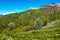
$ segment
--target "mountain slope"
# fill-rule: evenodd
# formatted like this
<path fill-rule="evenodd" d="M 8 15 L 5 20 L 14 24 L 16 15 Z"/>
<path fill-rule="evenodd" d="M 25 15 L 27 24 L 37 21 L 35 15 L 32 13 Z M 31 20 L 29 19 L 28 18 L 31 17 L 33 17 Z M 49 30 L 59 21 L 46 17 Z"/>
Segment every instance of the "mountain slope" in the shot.
<path fill-rule="evenodd" d="M 55 25 L 48 28 L 42 28 L 37 30 L 26 32 L 20 32 L 22 33 L 18 32 L 19 33 L 15 32 L 14 34 L 13 30 L 11 33 L 11 31 L 5 32 L 5 33 L 0 35 L 0 38 L 3 39 L 7 39 L 12 40 L 10 39 L 15 40 L 60 40 L 60 21 L 58 22 L 52 25 Z M 49 26 L 49 25 L 48 24 L 48 26 Z M 12 32 L 13 32 L 13 33 L 12 34 Z M 3 35 L 3 36 L 2 37 L 2 35 Z"/>
<path fill-rule="evenodd" d="M 36 9 L 31 9 L 23 12 L 10 14 L 2 16 L 0 16 L 0 40 L 60 40 L 60 19 L 59 21 L 60 17 L 60 6 L 57 4 L 53 4 L 51 5 L 47 5 L 40 7 L 42 8 Z M 41 25 L 42 23 L 42 27 Z M 36 20 L 37 20 L 37 21 L 36 22 Z M 57 21 L 56 22 L 56 20 L 57 20 Z M 50 23 L 51 23 L 51 24 L 50 25 Z"/>
<path fill-rule="evenodd" d="M 57 21 L 53 21 L 49 23 L 46 23 L 48 24 L 42 27 L 43 28 L 47 28 L 53 26 L 55 25 L 53 24 L 60 22 L 60 20 L 55 20 Z"/>
<path fill-rule="evenodd" d="M 60 6 L 57 4 L 53 4 L 51 5 L 47 5 L 40 7 L 42 8 L 36 9 L 30 9 L 23 12 L 10 14 L 6 15 L 0 17 L 0 29 L 3 29 L 8 28 L 8 24 L 11 22 L 13 22 L 15 24 L 15 28 L 17 27 L 21 28 L 19 27 L 27 27 L 25 26 L 32 27 L 33 28 L 35 20 L 38 18 L 40 18 L 43 22 L 44 25 L 43 26 L 47 24 L 47 22 L 49 22 L 60 19 Z"/>

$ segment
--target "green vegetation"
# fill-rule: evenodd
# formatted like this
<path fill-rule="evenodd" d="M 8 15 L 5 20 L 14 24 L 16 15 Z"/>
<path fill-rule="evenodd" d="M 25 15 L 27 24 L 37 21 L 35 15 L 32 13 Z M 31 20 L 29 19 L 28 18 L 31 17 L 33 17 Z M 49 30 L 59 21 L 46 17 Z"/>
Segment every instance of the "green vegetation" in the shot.
<path fill-rule="evenodd" d="M 8 25 L 11 31 L 12 30 L 15 28 L 15 24 L 12 22 L 11 21 Z"/>
<path fill-rule="evenodd" d="M 43 28 L 37 30 L 25 32 L 20 32 L 17 30 L 18 31 L 11 30 L 13 31 L 6 30 L 2 32 L 0 32 L 0 40 L 2 39 L 6 40 L 4 39 L 8 39 L 19 40 L 60 40 L 60 22 L 59 22 L 52 25 L 55 25 L 48 28 L 43 29 Z"/>
<path fill-rule="evenodd" d="M 56 20 L 60 19 L 60 7 L 56 7 L 58 6 L 54 4 L 54 6 L 48 5 L 44 6 L 39 9 L 32 9 L 22 12 L 18 13 L 14 13 L 2 16 L 0 16 L 0 40 L 60 40 L 60 22 L 53 24 L 55 26 L 51 26 L 47 28 L 42 28 L 45 27 L 47 26 L 45 25 L 50 26 L 46 24 Z"/>
<path fill-rule="evenodd" d="M 43 26 L 43 23 L 41 19 L 39 18 L 37 18 L 34 23 L 34 25 L 37 29 L 38 28 Z"/>
<path fill-rule="evenodd" d="M 0 20 L 1 20 L 0 25 L 0 29 L 4 29 L 10 27 L 7 25 L 11 22 L 13 22 L 15 24 L 15 28 L 18 27 L 22 27 L 29 26 L 33 27 L 34 25 L 34 21 L 38 18 L 39 18 L 43 21 L 43 25 L 46 25 L 47 23 L 47 19 L 45 15 L 41 13 L 36 12 L 32 10 L 31 12 L 32 14 L 24 12 L 12 14 L 9 14 L 1 17 Z M 44 19 L 45 19 L 45 20 L 44 21 Z"/>

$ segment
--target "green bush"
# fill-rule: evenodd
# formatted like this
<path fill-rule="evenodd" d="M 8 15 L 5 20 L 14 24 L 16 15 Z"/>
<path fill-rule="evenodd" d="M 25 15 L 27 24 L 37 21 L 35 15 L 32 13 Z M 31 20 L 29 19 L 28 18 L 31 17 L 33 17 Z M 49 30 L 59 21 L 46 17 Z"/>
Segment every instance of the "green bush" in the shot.
<path fill-rule="evenodd" d="M 8 26 L 10 29 L 11 30 L 15 28 L 15 24 L 12 22 L 11 21 L 8 25 Z"/>
<path fill-rule="evenodd" d="M 39 18 L 37 18 L 34 23 L 34 25 L 37 29 L 38 28 L 43 26 L 43 21 Z"/>

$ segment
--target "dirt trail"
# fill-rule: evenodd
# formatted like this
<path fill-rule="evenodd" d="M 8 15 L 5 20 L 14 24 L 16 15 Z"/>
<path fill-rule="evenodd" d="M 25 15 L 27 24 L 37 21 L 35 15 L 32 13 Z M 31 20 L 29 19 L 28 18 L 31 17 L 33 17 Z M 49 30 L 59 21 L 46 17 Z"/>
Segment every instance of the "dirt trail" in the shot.
<path fill-rule="evenodd" d="M 48 25 L 41 27 L 44 28 L 48 28 L 52 26 L 54 26 L 54 24 L 60 22 L 60 20 L 55 20 L 57 21 L 53 21 L 49 23 L 46 24 Z M 36 30 L 32 30 L 30 31 L 24 33 L 27 33 L 32 32 Z M 37 31 L 39 31 L 38 29 Z"/>
<path fill-rule="evenodd" d="M 52 25 L 59 22 L 60 22 L 60 20 L 55 20 L 57 21 L 53 21 L 49 23 L 46 24 L 48 25 L 41 27 L 43 28 L 47 28 L 55 25 Z"/>

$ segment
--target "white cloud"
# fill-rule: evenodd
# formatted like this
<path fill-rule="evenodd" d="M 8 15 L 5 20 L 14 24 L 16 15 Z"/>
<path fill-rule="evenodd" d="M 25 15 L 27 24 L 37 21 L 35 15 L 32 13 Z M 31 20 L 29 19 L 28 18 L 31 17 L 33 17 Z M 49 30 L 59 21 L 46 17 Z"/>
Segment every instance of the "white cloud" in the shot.
<path fill-rule="evenodd" d="M 22 10 L 17 9 L 13 10 L 0 10 L 0 14 L 6 15 L 7 14 L 15 13 L 18 12 L 22 12 L 28 10 L 27 8 L 26 10 Z M 31 7 L 29 9 L 38 9 L 39 8 Z"/>
<path fill-rule="evenodd" d="M 0 14 L 4 15 L 13 13 L 25 11 L 26 10 L 20 10 L 16 9 L 14 10 L 7 10 L 9 11 L 5 10 L 0 10 Z"/>
<path fill-rule="evenodd" d="M 31 7 L 28 9 L 37 9 L 39 8 Z"/>
<path fill-rule="evenodd" d="M 0 14 L 4 15 L 8 14 L 15 13 L 14 11 L 10 12 L 6 11 L 0 11 Z"/>
<path fill-rule="evenodd" d="M 1 13 L 4 15 L 14 13 L 16 12 L 4 12 L 6 13 Z"/>

